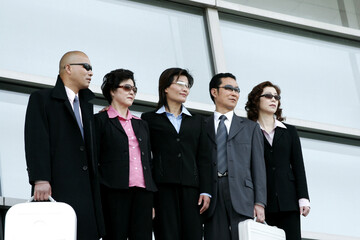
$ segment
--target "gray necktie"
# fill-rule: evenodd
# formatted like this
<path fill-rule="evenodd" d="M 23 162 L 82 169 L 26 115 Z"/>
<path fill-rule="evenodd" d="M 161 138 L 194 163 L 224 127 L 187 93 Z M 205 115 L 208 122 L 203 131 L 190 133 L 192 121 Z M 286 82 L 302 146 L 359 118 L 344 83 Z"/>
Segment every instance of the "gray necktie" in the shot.
<path fill-rule="evenodd" d="M 73 104 L 74 109 L 74 113 L 79 127 L 82 135 L 83 140 L 84 138 L 83 127 L 82 127 L 80 115 L 79 108 L 79 101 L 77 96 L 75 96 Z"/>
<path fill-rule="evenodd" d="M 218 171 L 222 174 L 226 172 L 227 170 L 227 151 L 226 147 L 227 137 L 228 136 L 226 127 L 224 123 L 225 120 L 227 119 L 225 115 L 221 115 L 219 118 L 220 121 L 217 130 L 216 138 L 217 148 L 217 159 Z"/>

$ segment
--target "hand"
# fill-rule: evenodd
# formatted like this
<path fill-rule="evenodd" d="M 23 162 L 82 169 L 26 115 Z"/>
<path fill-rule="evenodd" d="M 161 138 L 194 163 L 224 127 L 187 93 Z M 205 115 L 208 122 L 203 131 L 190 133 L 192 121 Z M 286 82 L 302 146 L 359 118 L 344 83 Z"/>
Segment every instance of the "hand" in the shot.
<path fill-rule="evenodd" d="M 100 113 L 106 111 L 109 109 L 109 106 L 107 106 L 105 107 L 98 112 Z"/>
<path fill-rule="evenodd" d="M 48 200 L 52 193 L 51 190 L 51 186 L 49 182 L 47 181 L 38 181 L 35 183 L 34 192 L 34 200 L 37 201 L 44 201 Z"/>
<path fill-rule="evenodd" d="M 155 217 L 155 210 L 156 209 L 152 208 L 152 219 L 156 218 Z"/>
<path fill-rule="evenodd" d="M 300 208 L 300 214 L 304 216 L 305 217 L 309 214 L 310 210 L 310 207 L 308 206 L 303 206 L 301 207 Z"/>
<path fill-rule="evenodd" d="M 201 214 L 206 211 L 209 207 L 210 201 L 210 197 L 205 195 L 200 195 L 198 202 L 199 207 L 202 203 L 203 205 L 200 210 L 200 214 Z"/>
<path fill-rule="evenodd" d="M 264 222 L 265 220 L 265 214 L 264 207 L 256 204 L 254 206 L 254 218 L 255 216 L 257 218 L 257 222 Z"/>

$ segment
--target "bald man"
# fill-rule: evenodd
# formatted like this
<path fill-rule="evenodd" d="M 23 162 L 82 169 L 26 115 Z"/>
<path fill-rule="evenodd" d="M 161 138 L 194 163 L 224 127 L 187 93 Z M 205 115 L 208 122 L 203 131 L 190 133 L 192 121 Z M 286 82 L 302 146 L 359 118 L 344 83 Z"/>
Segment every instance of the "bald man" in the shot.
<path fill-rule="evenodd" d="M 66 53 L 61 59 L 59 65 L 59 73 L 55 87 L 51 89 L 40 90 L 31 94 L 28 104 L 25 123 L 25 149 L 28 174 L 35 201 L 47 200 L 50 195 L 57 201 L 67 203 L 73 207 L 77 216 L 77 240 L 97 240 L 104 235 L 104 228 L 101 208 L 95 148 L 93 112 L 93 106 L 89 101 L 94 98 L 94 94 L 88 89 L 93 74 L 90 60 L 85 53 L 78 51 L 72 51 Z"/>

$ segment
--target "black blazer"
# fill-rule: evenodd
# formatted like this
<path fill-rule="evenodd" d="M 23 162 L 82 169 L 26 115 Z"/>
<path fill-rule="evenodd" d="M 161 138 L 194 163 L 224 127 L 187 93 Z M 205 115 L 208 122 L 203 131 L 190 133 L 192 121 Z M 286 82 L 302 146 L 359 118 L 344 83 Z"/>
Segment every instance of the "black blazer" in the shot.
<path fill-rule="evenodd" d="M 129 149 L 128 138 L 122 126 L 117 118 L 109 118 L 107 112 L 102 112 L 95 115 L 96 135 L 98 140 L 99 168 L 100 178 L 101 184 L 105 185 L 106 187 L 118 189 L 129 189 Z M 133 129 L 138 141 L 141 153 L 141 159 L 146 189 L 150 191 L 157 191 L 156 187 L 152 177 L 152 173 L 149 131 L 147 123 L 139 119 L 132 118 L 131 122 Z"/>
<path fill-rule="evenodd" d="M 272 147 L 264 137 L 266 170 L 267 170 L 267 179 L 268 201 L 266 210 L 269 212 L 279 211 L 295 211 L 299 210 L 298 200 L 301 198 L 309 199 L 307 184 L 301 148 L 299 137 L 295 127 L 287 124 L 285 124 L 287 129 L 276 127 Z"/>
<path fill-rule="evenodd" d="M 199 188 L 200 193 L 207 193 L 212 194 L 212 187 L 211 174 L 212 168 L 208 142 L 204 120 L 201 115 L 194 115 L 190 116 L 183 114 L 182 123 L 178 134 L 165 113 L 159 115 L 154 111 L 142 114 L 142 119 L 148 122 L 150 132 L 154 166 L 154 176 L 156 183 L 172 183 Z"/>
<path fill-rule="evenodd" d="M 54 199 L 61 202 L 65 202 L 72 206 L 77 214 L 78 224 L 78 233 L 86 239 L 94 239 L 94 236 L 87 235 L 90 228 L 96 229 L 96 222 L 100 235 L 104 235 L 104 228 L 101 209 L 96 156 L 95 150 L 96 146 L 94 137 L 95 131 L 93 113 L 93 105 L 89 102 L 95 95 L 88 89 L 79 90 L 79 96 L 83 123 L 84 135 L 84 141 L 83 139 L 72 108 L 67 96 L 64 85 L 59 76 L 54 88 L 37 91 L 31 94 L 27 108 L 25 124 L 25 148 L 27 167 L 29 178 L 31 184 L 38 180 L 45 180 L 50 182 Z"/>

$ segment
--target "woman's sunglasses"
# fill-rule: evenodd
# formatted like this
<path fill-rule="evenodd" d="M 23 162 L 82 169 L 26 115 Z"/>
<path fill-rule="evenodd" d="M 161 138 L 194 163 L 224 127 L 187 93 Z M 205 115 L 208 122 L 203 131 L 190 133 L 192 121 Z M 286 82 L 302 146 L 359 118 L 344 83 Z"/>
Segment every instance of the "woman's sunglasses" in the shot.
<path fill-rule="evenodd" d="M 282 98 L 278 95 L 266 94 L 262 94 L 264 95 L 260 95 L 260 97 L 264 97 L 268 99 L 272 99 L 273 98 L 278 101 Z"/>
<path fill-rule="evenodd" d="M 130 92 L 132 89 L 136 95 L 137 91 L 137 87 L 133 86 L 129 84 L 124 84 L 126 85 L 120 85 L 116 88 L 123 88 L 125 91 Z"/>

